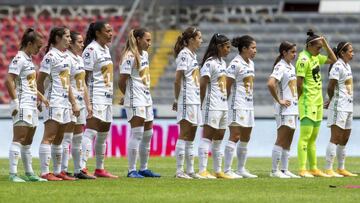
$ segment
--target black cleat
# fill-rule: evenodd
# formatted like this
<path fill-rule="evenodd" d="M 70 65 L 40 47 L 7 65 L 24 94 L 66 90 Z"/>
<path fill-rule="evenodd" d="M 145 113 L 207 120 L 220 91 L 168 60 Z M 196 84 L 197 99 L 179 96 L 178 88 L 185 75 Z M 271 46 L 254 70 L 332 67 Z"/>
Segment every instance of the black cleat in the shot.
<path fill-rule="evenodd" d="M 81 173 L 74 173 L 74 177 L 80 179 L 96 179 L 96 177 L 87 175 L 87 174 L 82 171 L 79 172 Z"/>

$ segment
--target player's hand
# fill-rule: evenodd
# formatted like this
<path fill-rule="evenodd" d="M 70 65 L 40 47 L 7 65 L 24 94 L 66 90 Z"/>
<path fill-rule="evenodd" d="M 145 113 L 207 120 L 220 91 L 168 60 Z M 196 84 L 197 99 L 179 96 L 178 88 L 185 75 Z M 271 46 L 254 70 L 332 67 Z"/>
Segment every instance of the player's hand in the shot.
<path fill-rule="evenodd" d="M 172 109 L 173 111 L 177 111 L 177 101 L 174 101 L 173 106 L 172 104 Z"/>
<path fill-rule="evenodd" d="M 124 97 L 121 97 L 120 100 L 119 104 L 122 105 L 124 105 Z"/>
<path fill-rule="evenodd" d="M 291 101 L 287 100 L 279 100 L 279 103 L 281 106 L 288 107 L 291 105 Z"/>
<path fill-rule="evenodd" d="M 93 110 L 92 105 L 88 105 L 90 106 L 87 106 L 87 119 L 88 119 L 92 118 L 93 114 Z"/>
<path fill-rule="evenodd" d="M 75 103 L 76 104 L 72 104 L 72 109 L 74 116 L 79 117 L 80 113 L 80 109 L 78 105 Z"/>
<path fill-rule="evenodd" d="M 330 102 L 331 101 L 328 100 L 324 101 L 324 105 L 323 103 L 324 109 L 328 109 Z"/>
<path fill-rule="evenodd" d="M 17 99 L 13 99 L 15 100 L 11 100 L 9 108 L 10 108 L 11 115 L 14 116 L 18 113 L 19 109 L 19 100 Z"/>

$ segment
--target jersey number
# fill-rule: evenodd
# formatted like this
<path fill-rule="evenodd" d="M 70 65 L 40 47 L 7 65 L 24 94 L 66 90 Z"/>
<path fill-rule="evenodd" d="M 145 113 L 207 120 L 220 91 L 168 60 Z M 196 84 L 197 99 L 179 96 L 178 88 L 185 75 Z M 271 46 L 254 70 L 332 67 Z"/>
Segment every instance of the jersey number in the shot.
<path fill-rule="evenodd" d="M 76 86 L 78 91 L 82 91 L 84 90 L 85 76 L 85 72 L 82 72 L 75 75 Z"/>
<path fill-rule="evenodd" d="M 197 68 L 195 69 L 194 69 L 192 73 L 192 77 L 196 86 L 199 87 L 200 85 L 200 73 L 198 68 Z"/>
<path fill-rule="evenodd" d="M 27 76 L 28 85 L 31 91 L 35 92 L 37 91 L 36 88 L 37 88 L 36 85 L 36 81 L 35 83 L 36 79 L 36 74 L 34 73 L 30 74 Z"/>
<path fill-rule="evenodd" d="M 149 67 L 146 67 L 139 72 L 139 76 L 140 76 L 142 81 L 145 86 L 150 87 L 150 78 Z"/>
<path fill-rule="evenodd" d="M 250 77 L 245 77 L 243 80 L 244 85 L 246 93 L 248 96 L 252 95 L 253 89 L 253 76 L 248 76 Z"/>
<path fill-rule="evenodd" d="M 104 80 L 105 86 L 110 87 L 112 87 L 113 77 L 113 64 L 109 64 L 107 65 L 106 65 L 101 68 L 101 72 L 103 76 Z"/>
<path fill-rule="evenodd" d="M 225 75 L 221 75 L 218 79 L 218 86 L 221 92 L 226 96 L 226 77 Z"/>
<path fill-rule="evenodd" d="M 68 89 L 69 87 L 69 83 L 70 77 L 69 70 L 63 70 L 65 71 L 61 71 L 59 74 L 59 76 L 61 80 L 62 85 L 64 89 Z"/>

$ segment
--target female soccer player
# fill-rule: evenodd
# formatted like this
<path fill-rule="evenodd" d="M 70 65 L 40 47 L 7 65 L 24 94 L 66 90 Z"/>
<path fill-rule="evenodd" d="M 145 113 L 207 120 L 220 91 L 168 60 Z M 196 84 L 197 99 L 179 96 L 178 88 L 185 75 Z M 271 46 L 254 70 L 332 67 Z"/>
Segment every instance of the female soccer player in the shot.
<path fill-rule="evenodd" d="M 85 83 L 85 73 L 83 60 L 81 56 L 84 44 L 83 42 L 83 38 L 78 32 L 70 31 L 71 42 L 69 48 L 66 53 L 69 55 L 72 62 L 72 66 L 70 68 L 70 81 L 72 90 L 77 103 L 80 108 L 80 115 L 77 117 L 72 114 L 72 122 L 67 125 L 65 130 L 64 137 L 62 143 L 63 152 L 62 157 L 62 165 L 61 170 L 69 176 L 72 176 L 72 174 L 68 172 L 69 146 L 71 143 L 71 153 L 73 158 L 74 164 L 74 177 L 81 179 L 93 179 L 97 177 L 87 174 L 81 170 L 81 153 L 82 155 L 81 144 L 84 124 L 86 123 L 86 111 L 88 112 L 88 116 L 91 117 L 92 111 L 92 107 L 89 102 L 89 98 L 86 84 Z"/>
<path fill-rule="evenodd" d="M 156 177 L 160 177 L 160 175 L 153 172 L 147 168 L 150 149 L 150 143 L 153 132 L 152 126 L 153 124 L 153 115 L 152 100 L 150 92 L 150 82 L 149 61 L 147 51 L 151 44 L 151 34 L 146 28 L 138 28 L 130 31 L 126 44 L 124 52 L 122 56 L 120 72 L 119 87 L 121 92 L 124 96 L 124 105 L 126 109 L 127 119 L 131 126 L 131 134 L 127 149 L 129 166 L 127 177 L 133 178 Z M 140 170 L 136 172 L 136 160 L 139 153 L 140 161 Z"/>
<path fill-rule="evenodd" d="M 284 178 L 301 178 L 288 170 L 288 164 L 289 152 L 296 126 L 298 111 L 298 104 L 295 67 L 290 63 L 295 59 L 296 53 L 296 45 L 286 41 L 280 44 L 279 51 L 279 55 L 275 61 L 273 70 L 268 80 L 268 88 L 275 101 L 275 115 L 277 126 L 277 139 L 272 151 L 272 171 L 270 174 L 271 177 Z M 281 159 L 282 168 L 280 172 L 278 166 Z"/>
<path fill-rule="evenodd" d="M 214 34 L 211 39 L 208 47 L 205 53 L 201 66 L 200 72 L 201 76 L 200 81 L 200 95 L 202 106 L 202 110 L 203 128 L 204 132 L 200 142 L 198 151 L 199 157 L 199 171 L 198 175 L 208 179 L 221 178 L 233 178 L 223 173 L 221 168 L 222 154 L 220 150 L 222 141 L 227 125 L 227 109 L 226 74 L 226 62 L 222 59 L 229 54 L 231 45 L 230 40 L 225 36 L 221 34 Z M 208 153 L 211 145 L 212 149 L 214 174 L 213 176 L 207 171 Z"/>
<path fill-rule="evenodd" d="M 44 96 L 37 90 L 36 81 L 36 72 L 35 67 L 32 61 L 32 55 L 37 55 L 43 44 L 43 36 L 32 28 L 27 28 L 24 33 L 20 45 L 20 49 L 10 64 L 5 84 L 12 100 L 10 104 L 10 109 L 13 119 L 13 141 L 10 146 L 9 152 L 10 172 L 9 180 L 13 182 L 38 181 L 48 181 L 35 175 L 32 166 L 32 156 L 30 150 L 34 134 L 38 123 L 37 98 L 44 102 L 45 106 L 49 104 Z M 22 159 L 25 171 L 25 175 L 23 179 L 17 176 L 17 167 L 20 154 Z"/>
<path fill-rule="evenodd" d="M 83 150 L 84 154 L 83 159 L 83 172 L 89 175 L 86 166 L 87 160 L 92 148 L 92 141 L 96 136 L 95 145 L 96 167 L 94 175 L 98 177 L 118 178 L 118 176 L 113 175 L 104 169 L 104 161 L 106 149 L 106 140 L 112 120 L 112 109 L 113 87 L 113 64 L 107 44 L 111 42 L 112 36 L 112 29 L 111 25 L 102 21 L 98 21 L 90 24 L 87 32 L 84 46 L 85 46 L 82 56 L 84 63 L 84 68 L 86 72 L 86 81 L 89 88 L 90 103 L 92 106 L 92 117 L 88 118 L 86 122 L 87 127 L 84 133 L 83 142 Z"/>
<path fill-rule="evenodd" d="M 296 63 L 297 85 L 297 89 L 299 100 L 300 128 L 300 134 L 298 146 L 299 175 L 302 177 L 311 177 L 315 176 L 324 177 L 330 177 L 317 168 L 316 147 L 316 140 L 320 127 L 323 114 L 322 80 L 321 79 L 320 66 L 324 64 L 331 64 L 336 61 L 336 57 L 323 36 L 315 35 L 313 31 L 309 30 L 307 33 L 308 37 L 306 41 L 306 48 L 300 53 Z M 323 48 L 327 51 L 327 56 L 321 55 L 319 51 Z M 307 157 L 309 161 L 310 170 L 308 171 L 306 168 Z"/>
<path fill-rule="evenodd" d="M 46 90 L 46 95 L 50 103 L 50 107 L 45 109 L 44 114 L 44 118 L 45 128 L 39 151 L 39 155 L 41 167 L 41 177 L 51 181 L 66 180 L 75 180 L 75 178 L 67 176 L 66 174 L 61 172 L 61 164 L 62 148 L 61 144 L 66 126 L 71 120 L 71 109 L 77 117 L 79 114 L 79 108 L 76 102 L 69 84 L 70 80 L 70 73 L 71 61 L 69 55 L 65 52 L 71 41 L 69 28 L 61 27 L 56 27 L 51 30 L 45 55 L 41 63 L 39 77 L 37 84 L 38 88 L 41 93 L 44 93 L 44 85 L 45 79 L 49 78 L 49 83 Z M 54 174 L 49 172 L 49 168 L 50 156 L 53 160 L 54 170 Z M 71 104 L 71 108 L 69 105 L 69 100 Z"/>
<path fill-rule="evenodd" d="M 180 135 L 178 140 L 177 140 L 175 152 L 177 164 L 177 169 L 175 177 L 188 179 L 197 178 L 203 178 L 194 172 L 194 156 L 193 143 L 196 133 L 197 127 L 201 121 L 200 98 L 200 77 L 198 64 L 195 51 L 199 48 L 202 42 L 201 32 L 194 27 L 188 27 L 178 38 L 174 48 L 174 51 L 176 59 L 176 71 L 174 87 L 175 99 L 173 105 L 173 110 L 177 111 L 177 120 L 180 125 Z M 185 174 L 183 169 L 184 163 L 184 159 L 186 159 L 187 166 Z"/>
<path fill-rule="evenodd" d="M 254 68 L 254 64 L 252 60 L 256 54 L 256 42 L 251 36 L 245 35 L 246 36 L 237 37 L 232 40 L 232 46 L 238 48 L 239 54 L 232 60 L 227 69 L 227 81 L 226 86 L 228 98 L 228 123 L 230 131 L 230 136 L 227 144 L 225 148 L 225 168 L 224 170 L 226 174 L 235 178 L 239 178 L 243 177 L 248 178 L 256 178 L 257 176 L 250 173 L 245 169 L 245 165 L 247 157 L 247 147 L 252 129 L 255 124 L 254 118 L 253 97 Z M 232 159 L 236 144 L 240 140 L 237 147 L 238 168 L 236 173 L 232 172 L 231 167 Z"/>
<path fill-rule="evenodd" d="M 333 177 L 350 176 L 358 176 L 350 172 L 345 169 L 345 147 L 350 136 L 352 124 L 353 110 L 353 80 L 351 68 L 349 64 L 354 55 L 351 43 L 347 42 L 340 42 L 334 50 L 334 52 L 338 58 L 337 62 L 331 66 L 330 65 L 329 80 L 327 91 L 329 97 L 329 101 L 325 103 L 325 108 L 329 108 L 328 115 L 328 120 L 327 124 L 331 129 L 331 136 L 330 141 L 327 147 L 326 156 L 326 162 L 325 173 Z M 333 171 L 333 164 L 335 156 L 337 156 L 338 162 L 338 168 L 336 172 Z"/>

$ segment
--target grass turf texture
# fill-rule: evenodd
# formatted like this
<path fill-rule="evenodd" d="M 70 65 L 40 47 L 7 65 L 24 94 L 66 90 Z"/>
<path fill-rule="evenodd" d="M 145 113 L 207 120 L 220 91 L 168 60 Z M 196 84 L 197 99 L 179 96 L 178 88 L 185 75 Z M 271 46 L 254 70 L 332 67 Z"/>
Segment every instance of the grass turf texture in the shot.
<path fill-rule="evenodd" d="M 163 177 L 159 179 L 134 179 L 126 178 L 127 170 L 127 160 L 123 158 L 111 158 L 106 160 L 105 164 L 108 170 L 121 177 L 115 180 L 107 179 L 88 180 L 33 183 L 13 183 L 8 180 L 8 159 L 0 159 L 0 202 L 77 202 L 191 202 L 303 202 L 360 202 L 360 189 L 348 189 L 343 186 L 350 185 L 360 185 L 360 177 L 346 178 L 280 179 L 270 178 L 271 158 L 249 158 L 247 162 L 247 168 L 252 172 L 260 176 L 256 179 L 219 180 L 186 180 L 174 178 L 175 168 L 175 158 L 150 158 L 150 169 L 161 174 Z M 349 171 L 360 173 L 360 158 L 347 158 L 346 165 Z M 296 173 L 297 160 L 293 157 L 290 162 L 290 170 Z M 39 160 L 34 158 L 33 164 L 35 172 L 39 172 Z M 92 170 L 96 162 L 92 158 L 87 166 Z M 19 159 L 19 175 L 23 175 L 22 163 Z M 324 166 L 324 158 L 319 158 L 319 166 Z M 212 165 L 210 157 L 208 168 L 211 169 Z M 236 160 L 232 167 L 236 166 Z M 70 162 L 70 170 L 73 168 Z"/>

